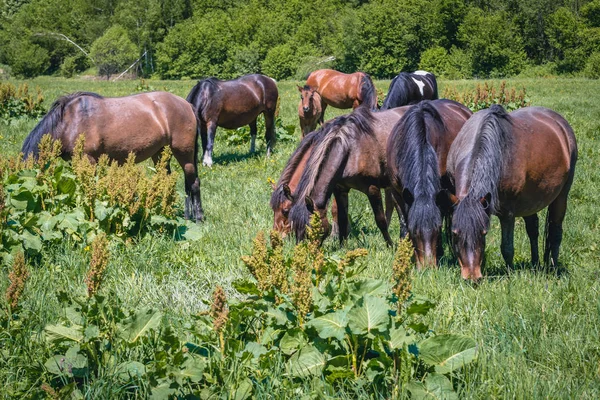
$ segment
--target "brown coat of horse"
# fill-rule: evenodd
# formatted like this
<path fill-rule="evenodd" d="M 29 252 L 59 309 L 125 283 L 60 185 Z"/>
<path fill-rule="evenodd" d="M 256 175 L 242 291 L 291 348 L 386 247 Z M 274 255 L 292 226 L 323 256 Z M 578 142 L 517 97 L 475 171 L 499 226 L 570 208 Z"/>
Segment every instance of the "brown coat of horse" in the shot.
<path fill-rule="evenodd" d="M 442 256 L 441 230 L 444 216 L 448 222 L 451 212 L 451 208 L 443 191 L 452 190 L 446 172 L 446 161 L 451 145 L 459 131 L 473 113 L 462 104 L 449 100 L 426 100 L 412 107 L 394 127 L 388 140 L 387 151 L 387 166 L 394 197 L 402 210 L 415 251 L 417 266 L 421 267 L 428 264 L 437 264 L 438 256 Z"/>
<path fill-rule="evenodd" d="M 485 248 L 485 239 L 492 213 L 499 217 L 502 229 L 501 252 L 509 268 L 513 267 L 514 245 L 513 241 L 515 218 L 523 216 L 530 241 L 532 262 L 535 266 L 539 262 L 538 247 L 539 225 L 537 212 L 548 206 L 544 260 L 547 265 L 557 266 L 560 245 L 562 238 L 562 225 L 566 212 L 568 195 L 574 176 L 577 157 L 577 143 L 572 129 L 564 118 L 552 110 L 541 107 L 529 107 L 508 113 L 500 106 L 495 105 L 488 109 L 477 112 L 465 124 L 452 145 L 448 158 L 448 171 L 454 180 L 456 195 L 450 197 L 455 206 L 452 222 L 453 242 L 460 264 L 463 278 L 477 280 L 482 277 L 481 269 Z"/>
<path fill-rule="evenodd" d="M 294 203 L 290 211 L 289 218 L 298 241 L 304 239 L 306 227 L 313 212 L 319 212 L 326 236 L 330 229 L 326 213 L 327 202 L 333 193 L 336 199 L 338 210 L 339 239 L 341 243 L 349 236 L 348 201 L 348 193 L 350 189 L 359 190 L 367 195 L 374 213 L 377 225 L 389 246 L 393 243 L 388 232 L 388 224 L 384 213 L 381 195 L 381 188 L 386 188 L 390 184 L 386 170 L 386 143 L 393 126 L 410 107 L 408 106 L 375 113 L 363 107 L 359 107 L 351 114 L 339 117 L 327 122 L 322 128 L 315 132 L 314 145 L 299 183 L 293 195 Z"/>
<path fill-rule="evenodd" d="M 200 197 L 200 181 L 197 174 L 197 156 L 198 150 L 197 139 L 199 128 L 197 119 L 191 105 L 181 98 L 167 92 L 153 92 L 115 98 L 105 98 L 95 93 L 79 92 L 57 99 L 47 114 L 25 139 L 22 150 L 26 157 L 32 154 L 37 157 L 39 140 L 47 133 L 62 143 L 62 157 L 70 159 L 77 139 L 82 133 L 85 138 L 84 152 L 95 161 L 103 154 L 107 154 L 110 158 L 123 163 L 131 152 L 136 155 L 136 163 L 151 157 L 156 162 L 165 146 L 170 146 L 174 156 L 182 167 L 185 176 L 186 204 L 186 219 L 192 214 L 198 222 L 204 218 Z"/>
<path fill-rule="evenodd" d="M 322 100 L 322 122 L 327 105 L 337 108 L 343 109 L 352 108 L 354 109 L 363 104 L 373 111 L 377 109 L 377 94 L 372 81 L 369 75 L 363 72 L 357 72 L 350 74 L 343 73 L 329 69 L 320 69 L 312 72 L 307 78 L 306 85 L 315 88 L 321 96 Z"/>
<path fill-rule="evenodd" d="M 252 74 L 228 81 L 222 81 L 215 78 L 210 78 L 199 81 L 187 96 L 187 101 L 193 105 L 201 122 L 201 135 L 204 154 L 203 159 L 203 165 L 212 166 L 212 153 L 217 126 L 229 129 L 235 129 L 246 125 L 250 125 L 251 141 L 250 152 L 255 152 L 255 140 L 257 132 L 257 116 L 264 113 L 266 131 L 265 136 L 267 147 L 267 157 L 272 152 L 276 139 L 274 126 L 278 95 L 278 91 L 276 83 L 272 78 L 258 74 Z"/>
<path fill-rule="evenodd" d="M 318 124 L 322 124 L 322 100 L 320 95 L 316 89 L 306 85 L 304 87 L 298 86 L 298 90 L 300 93 L 301 99 L 298 106 L 298 112 L 302 136 L 303 138 L 310 132 L 314 131 Z"/>

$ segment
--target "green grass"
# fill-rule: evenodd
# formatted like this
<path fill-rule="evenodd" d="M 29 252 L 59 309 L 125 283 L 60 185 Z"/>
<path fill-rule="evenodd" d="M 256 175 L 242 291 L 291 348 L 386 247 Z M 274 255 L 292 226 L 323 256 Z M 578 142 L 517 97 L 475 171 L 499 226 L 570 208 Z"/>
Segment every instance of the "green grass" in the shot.
<path fill-rule="evenodd" d="M 455 378 L 461 398 L 600 398 L 600 244 L 600 211 L 597 205 L 600 179 L 600 80 L 558 79 L 510 79 L 507 86 L 526 87 L 533 104 L 549 107 L 562 114 L 574 128 L 579 144 L 579 160 L 564 227 L 561 261 L 567 272 L 558 277 L 554 272 L 533 271 L 529 264 L 529 248 L 523 222 L 517 221 L 515 236 L 515 260 L 518 270 L 507 273 L 500 254 L 499 222 L 495 218 L 488 236 L 486 278 L 481 285 L 474 286 L 462 280 L 457 266 L 444 259 L 439 269 L 416 272 L 413 291 L 436 300 L 439 306 L 428 316 L 430 324 L 437 333 L 453 332 L 471 335 L 479 344 L 479 359 Z M 256 155 L 248 155 L 249 145 L 227 146 L 224 140 L 225 132 L 219 128 L 214 153 L 215 164 L 212 169 L 200 168 L 202 197 L 207 221 L 201 225 L 202 238 L 195 242 L 176 242 L 164 237 L 149 237 L 124 245 L 113 245 L 105 288 L 114 290 L 127 307 L 151 306 L 163 310 L 173 319 L 206 309 L 204 302 L 216 284 L 224 286 L 229 295 L 237 296 L 230 283 L 236 278 L 249 276 L 239 257 L 250 252 L 252 240 L 259 230 L 269 231 L 272 224 L 272 213 L 268 205 L 271 192 L 269 178 L 277 180 L 296 143 L 280 143 L 273 157 L 265 159 L 264 143 Z M 43 261 L 31 267 L 31 278 L 24 294 L 23 307 L 30 311 L 31 319 L 22 322 L 24 328 L 38 333 L 46 323 L 53 323 L 61 312 L 55 294 L 59 290 L 82 294 L 86 291 L 84 281 L 90 253 L 67 240 L 56 247 L 44 249 Z M 375 224 L 365 196 L 355 192 L 350 195 L 350 212 L 353 230 L 346 247 L 342 249 L 330 238 L 325 243 L 326 250 L 333 253 L 359 247 L 369 249 L 367 275 L 389 276 L 394 252 L 388 249 Z M 107 96 L 125 95 L 135 92 L 138 81 L 105 82 L 42 77 L 28 82 L 30 87 L 41 86 L 48 106 L 58 96 L 78 90 L 94 91 Z M 42 365 L 48 356 L 44 350 L 25 343 L 17 343 L 24 348 L 20 359 L 0 359 L 0 385 L 18 383 L 25 365 Z M 4 155 L 15 154 L 36 121 L 21 120 L 0 125 L 0 152 Z M 283 124 L 297 124 L 298 82 L 279 82 Z M 185 98 L 195 81 L 147 81 L 156 90 L 166 89 Z M 460 89 L 475 86 L 475 81 L 441 81 L 440 94 L 448 84 Z M 0 291 L 6 289 L 8 269 L 3 266 Z M 391 229 L 393 237 L 399 236 L 398 221 L 394 219 Z M 389 82 L 377 81 L 376 86 L 386 92 Z M 271 393 L 267 387 L 255 391 L 267 398 Z M 327 108 L 327 118 L 344 112 Z M 180 175 L 179 189 L 183 197 L 183 183 Z"/>

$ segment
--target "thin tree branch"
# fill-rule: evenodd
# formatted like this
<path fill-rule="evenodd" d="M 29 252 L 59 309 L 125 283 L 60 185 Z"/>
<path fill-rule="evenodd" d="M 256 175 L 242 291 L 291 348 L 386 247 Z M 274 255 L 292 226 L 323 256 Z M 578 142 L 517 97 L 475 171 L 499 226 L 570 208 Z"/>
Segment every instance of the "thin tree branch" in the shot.
<path fill-rule="evenodd" d="M 146 55 L 147 51 L 147 49 L 140 57 L 116 78 L 111 81 L 114 82 L 120 78 L 126 73 L 134 66 Z"/>
<path fill-rule="evenodd" d="M 48 36 L 53 37 L 59 40 L 64 40 L 70 43 L 76 47 L 84 54 L 96 65 L 96 64 L 95 60 L 91 57 L 89 53 L 87 52 L 80 46 L 75 42 L 65 35 L 60 33 L 49 32 L 47 33 L 36 33 L 33 35 L 38 36 Z"/>

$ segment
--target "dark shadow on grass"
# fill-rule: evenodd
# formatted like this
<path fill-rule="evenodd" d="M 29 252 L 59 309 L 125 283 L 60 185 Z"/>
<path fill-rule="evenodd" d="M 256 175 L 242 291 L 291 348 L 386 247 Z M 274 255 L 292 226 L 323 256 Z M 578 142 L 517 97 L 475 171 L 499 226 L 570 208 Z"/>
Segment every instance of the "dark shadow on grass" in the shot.
<path fill-rule="evenodd" d="M 564 276 L 568 276 L 570 273 L 567 267 L 559 263 L 558 267 L 549 267 L 542 265 L 534 265 L 529 261 L 521 261 L 514 264 L 513 268 L 509 269 L 507 265 L 503 262 L 500 265 L 492 267 L 485 266 L 482 270 L 485 279 L 490 280 L 494 280 L 503 279 L 518 271 L 531 271 L 536 274 L 542 274 L 547 276 L 560 278 Z"/>
<path fill-rule="evenodd" d="M 265 156 L 265 151 L 258 150 L 253 153 L 249 152 L 249 151 L 245 153 L 231 152 L 222 153 L 218 155 L 213 155 L 213 163 L 219 165 L 225 165 L 229 164 L 257 158 Z"/>

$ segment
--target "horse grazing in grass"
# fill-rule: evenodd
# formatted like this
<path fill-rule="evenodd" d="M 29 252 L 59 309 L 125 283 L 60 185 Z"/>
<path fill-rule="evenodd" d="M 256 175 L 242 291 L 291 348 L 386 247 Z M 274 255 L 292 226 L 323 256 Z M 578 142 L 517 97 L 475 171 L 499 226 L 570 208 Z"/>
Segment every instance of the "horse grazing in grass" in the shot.
<path fill-rule="evenodd" d="M 411 104 L 415 104 L 423 100 L 433 100 L 438 99 L 438 91 L 436 77 L 432 74 L 425 71 L 415 71 L 414 73 L 400 72 L 392 81 L 389 87 L 387 95 L 381 108 L 383 110 Z"/>
<path fill-rule="evenodd" d="M 315 88 L 306 85 L 303 87 L 298 85 L 298 91 L 299 89 L 301 99 L 298 106 L 298 113 L 301 127 L 302 137 L 315 130 L 318 124 L 323 124 L 322 100 L 320 95 Z"/>
<path fill-rule="evenodd" d="M 513 240 L 515 217 L 523 217 L 531 246 L 531 258 L 534 265 L 539 263 L 538 245 L 539 227 L 537 212 L 548 206 L 546 224 L 544 262 L 548 265 L 557 266 L 562 233 L 562 225 L 566 212 L 568 195 L 574 176 L 577 157 L 577 145 L 573 130 L 564 118 L 552 110 L 541 107 L 527 107 L 508 113 L 500 105 L 494 105 L 488 109 L 477 112 L 465 123 L 451 147 L 447 163 L 448 172 L 453 177 L 457 195 L 449 196 L 455 207 L 452 220 L 453 246 L 460 262 L 462 278 L 476 280 L 482 278 L 481 269 L 485 248 L 485 239 L 492 213 L 499 217 L 502 231 L 501 252 L 509 269 L 513 266 L 514 245 Z"/>
<path fill-rule="evenodd" d="M 322 69 L 311 72 L 307 79 L 306 85 L 310 87 L 316 88 L 322 99 L 321 114 L 324 116 L 327 105 L 341 109 L 356 108 L 361 104 L 374 112 L 377 108 L 377 95 L 375 87 L 369 75 L 363 72 L 357 72 L 350 74 L 343 73 L 329 69 Z"/>
<path fill-rule="evenodd" d="M 62 157 L 68 159 L 72 156 L 75 143 L 81 133 L 85 138 L 84 152 L 91 160 L 97 160 L 103 153 L 120 163 L 125 162 L 129 154 L 133 152 L 137 163 L 151 157 L 155 163 L 160 159 L 163 148 L 168 145 L 184 171 L 186 196 L 185 207 L 185 217 L 202 221 L 203 215 L 200 194 L 200 182 L 197 172 L 199 122 L 191 105 L 181 98 L 167 92 L 153 92 L 115 98 L 106 98 L 94 93 L 78 92 L 60 98 L 54 102 L 50 110 L 25 139 L 22 150 L 26 157 L 30 155 L 37 157 L 39 143 L 43 135 L 48 134 L 55 140 L 60 140 L 62 144 Z"/>
<path fill-rule="evenodd" d="M 272 152 L 276 139 L 274 126 L 278 95 L 276 83 L 272 78 L 258 74 L 243 76 L 234 80 L 222 81 L 215 78 L 210 78 L 199 81 L 187 96 L 187 101 L 193 105 L 201 122 L 201 134 L 203 150 L 203 165 L 212 166 L 212 153 L 217 126 L 229 129 L 235 129 L 246 125 L 250 126 L 251 141 L 250 152 L 255 152 L 255 142 L 257 131 L 257 118 L 260 113 L 264 114 L 266 132 L 265 136 L 267 144 L 267 157 Z"/>
<path fill-rule="evenodd" d="M 402 118 L 394 127 L 389 137 L 387 147 L 387 167 L 394 197 L 401 209 L 415 250 L 415 256 L 418 267 L 437 263 L 438 257 L 443 254 L 441 235 L 442 222 L 445 217 L 448 223 L 451 212 L 451 205 L 448 201 L 445 191 L 452 191 L 446 171 L 446 160 L 451 145 L 459 131 L 473 113 L 462 104 L 449 100 L 426 100 L 410 108 Z"/>
<path fill-rule="evenodd" d="M 339 238 L 341 243 L 349 236 L 348 201 L 348 193 L 350 189 L 355 189 L 367 194 L 374 213 L 376 222 L 389 246 L 393 243 L 388 232 L 388 224 L 384 214 L 381 196 L 381 189 L 390 186 L 385 167 L 386 160 L 385 151 L 388 137 L 395 123 L 402 117 L 409 107 L 398 108 L 384 112 L 373 113 L 365 107 L 359 107 L 351 114 L 339 117 L 327 122 L 322 128 L 315 132 L 313 147 L 297 187 L 293 194 L 293 204 L 289 213 L 289 219 L 298 241 L 304 240 L 306 227 L 313 212 L 318 212 L 322 220 L 325 236 L 329 234 L 330 228 L 326 213 L 327 202 L 333 193 L 337 203 L 338 213 Z"/>

